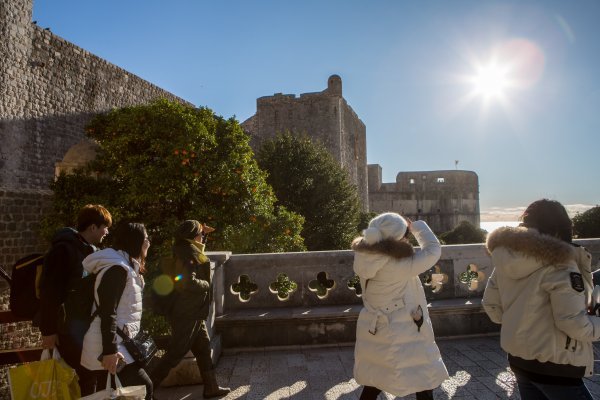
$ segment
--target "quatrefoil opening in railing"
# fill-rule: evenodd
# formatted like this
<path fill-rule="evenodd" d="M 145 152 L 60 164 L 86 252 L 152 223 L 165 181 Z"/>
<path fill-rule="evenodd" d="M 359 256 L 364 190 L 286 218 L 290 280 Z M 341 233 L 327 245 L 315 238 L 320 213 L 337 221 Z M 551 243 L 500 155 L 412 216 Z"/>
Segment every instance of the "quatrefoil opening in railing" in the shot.
<path fill-rule="evenodd" d="M 347 280 L 347 286 L 350 290 L 354 290 L 357 297 L 361 297 L 362 295 L 362 288 L 360 282 L 360 278 L 356 275 L 353 276 L 353 277 Z"/>
<path fill-rule="evenodd" d="M 330 290 L 333 290 L 335 286 L 335 280 L 327 278 L 327 273 L 322 271 L 317 274 L 317 279 L 309 282 L 309 289 L 316 293 L 317 297 L 320 299 L 326 298 Z"/>
<path fill-rule="evenodd" d="M 239 297 L 240 302 L 248 302 L 252 294 L 256 293 L 258 290 L 258 285 L 251 281 L 250 277 L 247 275 L 242 275 L 238 277 L 238 282 L 231 285 L 231 293 Z"/>
<path fill-rule="evenodd" d="M 433 293 L 439 293 L 443 288 L 445 283 L 447 283 L 449 279 L 447 274 L 443 273 L 439 265 L 436 265 L 426 273 L 424 277 L 423 285 L 430 287 Z"/>
<path fill-rule="evenodd" d="M 478 270 L 477 264 L 468 264 L 466 271 L 459 274 L 459 281 L 462 283 L 467 285 L 469 291 L 476 291 L 479 286 L 479 282 L 483 282 L 485 278 L 485 274 Z"/>
<path fill-rule="evenodd" d="M 278 299 L 281 301 L 285 301 L 289 300 L 291 294 L 296 291 L 297 287 L 297 283 L 289 279 L 288 275 L 281 273 L 277 275 L 277 280 L 269 285 L 269 288 L 272 293 L 277 294 Z"/>

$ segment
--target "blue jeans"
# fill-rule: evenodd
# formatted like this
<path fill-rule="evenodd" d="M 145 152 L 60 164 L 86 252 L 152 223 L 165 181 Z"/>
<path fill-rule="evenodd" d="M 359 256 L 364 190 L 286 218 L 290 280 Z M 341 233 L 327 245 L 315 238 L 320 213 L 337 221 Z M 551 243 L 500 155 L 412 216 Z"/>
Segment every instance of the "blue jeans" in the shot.
<path fill-rule="evenodd" d="M 575 386 L 555 385 L 544 383 L 533 382 L 524 376 L 515 371 L 513 371 L 516 377 L 520 395 L 522 400 L 593 400 L 593 398 L 582 380 L 580 385 Z"/>

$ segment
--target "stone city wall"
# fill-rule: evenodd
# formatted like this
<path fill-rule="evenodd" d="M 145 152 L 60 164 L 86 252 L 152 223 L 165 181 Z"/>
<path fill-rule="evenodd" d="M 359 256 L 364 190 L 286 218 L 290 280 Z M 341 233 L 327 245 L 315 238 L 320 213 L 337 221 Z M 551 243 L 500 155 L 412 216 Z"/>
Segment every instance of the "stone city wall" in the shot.
<path fill-rule="evenodd" d="M 32 189 L 19 191 L 0 188 L 0 265 L 6 269 L 18 259 L 28 254 L 45 251 L 48 245 L 39 235 L 40 223 L 44 215 L 48 213 L 51 207 L 51 199 L 52 193 L 48 190 L 38 190 Z"/>
<path fill-rule="evenodd" d="M 10 273 L 12 264 L 18 259 L 27 254 L 46 251 L 47 244 L 38 235 L 41 219 L 51 206 L 51 192 L 47 190 L 40 190 L 30 189 L 18 191 L 0 188 L 0 266 Z M 41 338 L 39 330 L 31 325 L 31 322 L 25 321 L 21 322 L 0 324 L 0 351 L 21 348 L 28 348 L 39 346 Z M 8 310 L 9 290 L 9 284 L 0 278 L 0 311 Z M 8 398 L 8 392 L 6 368 L 0 368 L 0 398 Z"/>
<path fill-rule="evenodd" d="M 93 115 L 113 108 L 145 103 L 160 97 L 183 102 L 181 99 L 32 23 L 31 18 L 32 0 L 16 0 L 3 3 L 0 12 L 0 133 L 0 187 L 46 189 L 53 176 L 55 163 L 61 160 L 69 148 L 85 138 L 84 127 Z"/>
<path fill-rule="evenodd" d="M 0 264 L 7 264 L 41 246 L 39 239 L 24 227 L 37 222 L 49 201 L 50 193 L 46 191 L 54 176 L 56 163 L 62 160 L 67 150 L 85 138 L 84 127 L 94 115 L 114 108 L 146 103 L 158 98 L 164 98 L 185 103 L 183 100 L 32 23 L 32 0 L 10 0 L 0 4 L 0 197 Z"/>

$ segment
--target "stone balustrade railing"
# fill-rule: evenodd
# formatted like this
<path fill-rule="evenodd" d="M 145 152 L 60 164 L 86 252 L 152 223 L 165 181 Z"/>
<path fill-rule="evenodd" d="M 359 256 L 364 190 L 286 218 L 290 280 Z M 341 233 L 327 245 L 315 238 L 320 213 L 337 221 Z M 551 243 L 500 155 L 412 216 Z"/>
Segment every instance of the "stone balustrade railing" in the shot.
<path fill-rule="evenodd" d="M 229 253 L 210 253 L 213 260 L 217 261 L 214 281 L 217 316 L 239 310 L 258 308 L 307 307 L 345 304 L 360 304 L 360 289 L 352 269 L 353 252 L 349 250 L 337 251 L 233 255 Z M 431 301 L 446 299 L 481 297 L 486 282 L 493 269 L 490 258 L 482 244 L 442 246 L 442 256 L 438 262 L 421 275 L 427 299 Z M 586 247 L 593 255 L 593 265 L 598 265 L 600 257 L 600 239 L 582 239 L 574 241 Z"/>
<path fill-rule="evenodd" d="M 310 332 L 309 339 L 321 335 L 317 342 L 329 342 L 335 337 L 350 341 L 354 323 L 361 306 L 361 289 L 353 272 L 353 252 L 349 250 L 314 252 L 234 255 L 226 252 L 208 253 L 216 265 L 214 273 L 214 319 L 217 332 L 221 332 L 224 347 L 244 345 L 291 344 L 305 340 L 298 332 Z M 487 332 L 491 329 L 479 303 L 487 280 L 493 269 L 490 258 L 482 244 L 443 246 L 441 259 L 428 270 L 420 275 L 430 307 L 434 328 L 446 335 L 475 333 Z M 600 239 L 582 239 L 575 242 L 586 247 L 593 255 L 593 265 L 599 265 L 600 253 Z M 243 337 L 253 330 L 258 332 L 253 340 L 247 340 Z M 448 324 L 462 325 L 458 330 L 448 328 Z M 275 329 L 280 329 L 279 333 L 268 335 Z M 473 318 L 481 320 L 473 325 Z M 231 331 L 237 331 L 233 338 Z"/>

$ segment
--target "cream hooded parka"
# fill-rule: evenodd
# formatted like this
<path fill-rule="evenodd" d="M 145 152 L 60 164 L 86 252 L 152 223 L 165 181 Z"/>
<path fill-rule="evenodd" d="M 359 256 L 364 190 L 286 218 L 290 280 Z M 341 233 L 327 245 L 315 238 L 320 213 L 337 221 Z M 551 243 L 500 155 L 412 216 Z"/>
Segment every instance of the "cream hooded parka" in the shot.
<path fill-rule="evenodd" d="M 489 278 L 483 297 L 484 309 L 492 321 L 501 325 L 501 347 L 508 353 L 511 365 L 538 374 L 576 378 L 591 376 L 593 371 L 593 351 L 592 342 L 600 339 L 600 318 L 586 314 L 592 289 L 591 256 L 583 247 L 576 247 L 552 236 L 541 234 L 536 229 L 520 227 L 504 227 L 494 231 L 488 236 L 486 246 L 491 255 L 494 270 Z"/>
<path fill-rule="evenodd" d="M 355 252 L 354 271 L 360 279 L 363 290 L 362 297 L 364 307 L 358 315 L 355 352 L 354 378 L 361 385 L 372 386 L 399 397 L 437 387 L 447 378 L 448 374 L 435 341 L 431 323 L 427 310 L 427 304 L 423 288 L 418 275 L 435 265 L 441 254 L 441 248 L 438 240 L 424 221 L 414 221 L 410 229 L 422 248 L 416 250 L 405 240 L 385 240 L 369 245 L 361 236 L 353 242 L 352 248 Z M 420 306 L 423 312 L 423 323 L 419 330 L 410 313 Z"/>

